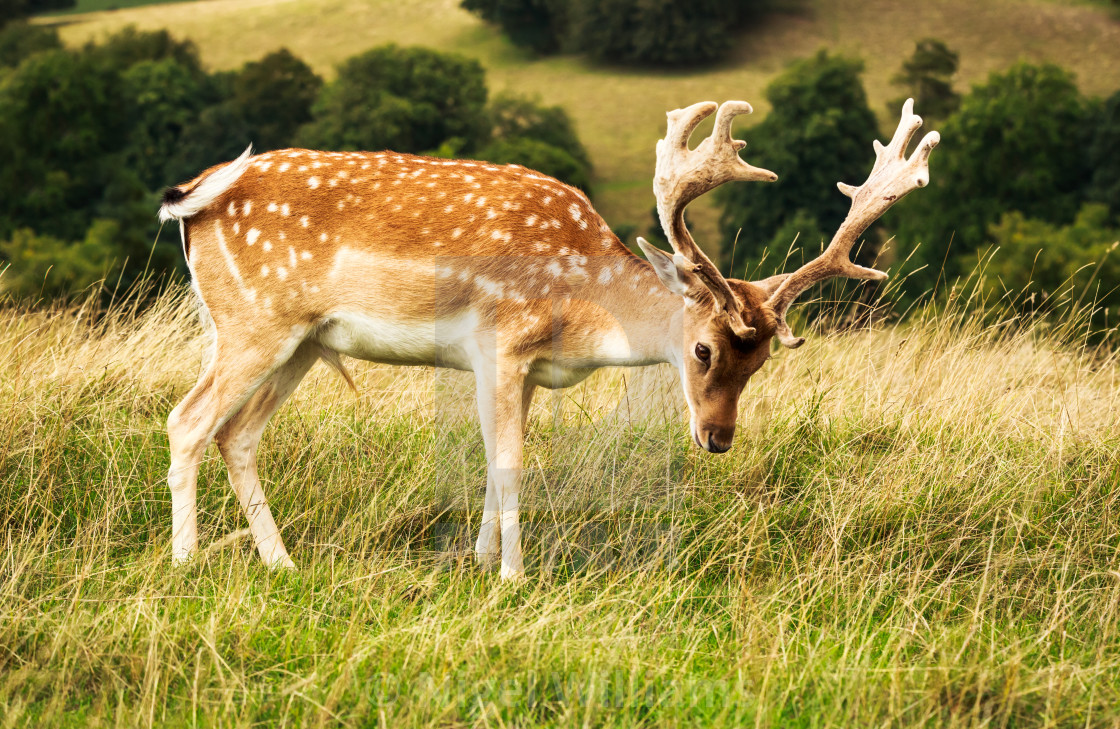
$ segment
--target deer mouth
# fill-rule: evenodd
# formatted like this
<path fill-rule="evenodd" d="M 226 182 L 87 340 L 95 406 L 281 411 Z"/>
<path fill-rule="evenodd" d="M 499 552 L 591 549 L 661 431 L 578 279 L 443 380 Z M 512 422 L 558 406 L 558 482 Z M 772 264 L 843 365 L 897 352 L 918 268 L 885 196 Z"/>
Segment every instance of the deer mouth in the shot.
<path fill-rule="evenodd" d="M 690 429 L 694 442 L 701 449 L 711 453 L 720 454 L 725 453 L 730 450 L 732 444 L 722 445 L 718 444 L 709 432 L 706 441 L 702 440 L 695 429 Z"/>

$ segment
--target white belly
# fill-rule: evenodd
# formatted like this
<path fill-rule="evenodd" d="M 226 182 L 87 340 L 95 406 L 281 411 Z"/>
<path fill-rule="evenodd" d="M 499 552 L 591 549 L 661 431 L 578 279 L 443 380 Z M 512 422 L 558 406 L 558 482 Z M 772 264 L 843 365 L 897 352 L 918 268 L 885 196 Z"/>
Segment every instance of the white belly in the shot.
<path fill-rule="evenodd" d="M 331 315 L 320 326 L 316 338 L 324 346 L 347 356 L 387 364 L 439 366 L 465 370 L 472 370 L 471 359 L 468 354 L 472 349 L 477 321 L 473 314 L 468 313 L 446 320 L 413 322 L 388 320 L 355 313 L 340 312 Z"/>
<path fill-rule="evenodd" d="M 527 379 L 530 383 L 550 389 L 560 389 L 572 386 L 587 378 L 598 367 L 571 367 L 548 360 L 537 360 L 530 368 Z"/>

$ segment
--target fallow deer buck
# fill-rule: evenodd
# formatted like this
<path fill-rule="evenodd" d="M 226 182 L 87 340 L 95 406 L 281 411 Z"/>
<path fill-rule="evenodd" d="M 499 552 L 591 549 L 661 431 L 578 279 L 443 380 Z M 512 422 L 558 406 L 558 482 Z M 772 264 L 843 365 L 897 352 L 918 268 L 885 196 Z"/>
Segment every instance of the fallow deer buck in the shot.
<path fill-rule="evenodd" d="M 689 135 L 718 105 L 709 101 L 668 113 L 668 134 L 658 142 L 654 187 L 660 220 L 675 254 L 669 255 L 638 238 L 647 261 L 632 254 L 608 228 L 581 191 L 524 168 L 392 153 L 336 153 L 292 149 L 239 157 L 165 193 L 160 220 L 180 220 L 182 243 L 197 293 L 214 323 L 216 342 L 209 369 L 168 418 L 174 559 L 185 560 L 197 549 L 196 484 L 201 458 L 211 440 L 216 440 L 261 556 L 267 565 L 292 566 L 257 476 L 256 451 L 266 423 L 319 358 L 341 370 L 339 354 L 384 363 L 446 367 L 473 371 L 488 466 L 484 510 L 475 552 L 480 563 L 494 563 L 500 554 L 502 579 L 523 574 L 518 507 L 524 428 L 534 389 L 571 387 L 599 367 L 670 363 L 679 370 L 695 444 L 713 453 L 728 451 L 735 431 L 738 398 L 749 377 L 769 358 L 772 336 L 791 349 L 804 342 L 785 324 L 788 307 L 804 290 L 832 276 L 882 280 L 888 274 L 852 264 L 849 253 L 860 234 L 898 199 L 928 182 L 928 158 L 940 136 L 931 131 L 908 160 L 905 149 L 921 122 L 908 101 L 889 147 L 875 142 L 876 162 L 863 186 L 838 185 L 852 200 L 850 213 L 821 256 L 793 272 L 754 282 L 726 279 L 698 247 L 685 226 L 683 210 L 691 200 L 728 181 L 775 181 L 775 173 L 751 166 L 738 156 L 745 143 L 731 138 L 733 117 L 752 112 L 747 102 L 731 101 L 719 106 L 712 134 L 690 151 Z"/>

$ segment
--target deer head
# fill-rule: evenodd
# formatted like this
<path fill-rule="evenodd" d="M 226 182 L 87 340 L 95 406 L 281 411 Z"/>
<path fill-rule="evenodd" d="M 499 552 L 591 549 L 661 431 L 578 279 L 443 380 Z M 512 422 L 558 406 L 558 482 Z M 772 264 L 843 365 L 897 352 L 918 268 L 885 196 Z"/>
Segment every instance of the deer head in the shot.
<path fill-rule="evenodd" d="M 885 147 L 875 140 L 876 161 L 868 180 L 858 188 L 839 182 L 840 191 L 852 199 L 851 210 L 822 255 L 793 272 L 754 282 L 725 279 L 688 233 L 684 220 L 684 207 L 699 196 L 727 181 L 777 181 L 775 173 L 751 166 L 738 156 L 747 143 L 732 139 L 730 132 L 733 117 L 753 111 L 747 102 L 729 101 L 719 107 L 712 134 L 691 151 L 687 140 L 698 124 L 718 109 L 712 101 L 669 112 L 667 136 L 658 142 L 654 187 L 661 225 L 675 253 L 671 256 L 639 238 L 638 243 L 666 287 L 684 300 L 684 310 L 679 368 L 690 413 L 690 431 L 698 446 L 719 454 L 731 448 L 736 423 L 738 399 L 748 380 L 770 356 L 770 341 L 775 335 L 783 346 L 796 349 L 805 340 L 792 334 L 785 319 L 789 307 L 798 296 L 816 283 L 834 277 L 880 280 L 888 277 L 885 272 L 856 265 L 849 260 L 851 248 L 866 228 L 907 193 L 928 183 L 928 158 L 940 139 L 937 131 L 927 134 L 909 160 L 905 156 L 906 147 L 923 120 L 912 113 L 913 100 L 906 101 L 893 141 Z"/>

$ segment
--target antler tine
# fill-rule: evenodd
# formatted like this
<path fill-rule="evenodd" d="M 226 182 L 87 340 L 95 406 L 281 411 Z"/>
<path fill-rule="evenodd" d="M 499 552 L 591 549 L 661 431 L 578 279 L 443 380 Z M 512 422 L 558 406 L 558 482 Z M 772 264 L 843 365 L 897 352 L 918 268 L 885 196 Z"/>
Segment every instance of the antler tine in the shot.
<path fill-rule="evenodd" d="M 732 139 L 731 128 L 735 117 L 753 113 L 753 107 L 745 101 L 726 101 L 719 109 L 715 122 L 713 132 L 710 138 L 731 144 L 732 147 L 736 152 L 746 147 L 746 141 Z"/>
<path fill-rule="evenodd" d="M 778 319 L 777 335 L 782 344 L 794 349 L 804 343 L 804 338 L 793 336 L 785 319 L 788 308 L 799 295 L 816 283 L 837 276 L 869 280 L 881 280 L 888 277 L 885 272 L 856 265 L 850 261 L 850 251 L 861 234 L 893 204 L 910 192 L 927 184 L 929 180 L 928 160 L 933 149 L 941 140 L 937 131 L 928 132 L 909 159 L 905 159 L 905 151 L 914 134 L 922 123 L 922 119 L 913 113 L 913 99 L 908 99 L 904 104 L 900 122 L 890 143 L 885 147 L 876 140 L 873 145 L 876 153 L 876 161 L 866 183 L 857 187 L 838 182 L 840 191 L 852 199 L 850 212 L 821 256 L 798 269 L 782 282 L 766 302 L 774 311 Z"/>
<path fill-rule="evenodd" d="M 679 149 L 687 149 L 689 138 L 698 125 L 705 119 L 718 109 L 715 102 L 709 101 L 705 102 L 699 102 L 688 107 L 667 112 L 668 126 L 666 137 L 657 144 L 659 148 L 662 141 Z"/>
<path fill-rule="evenodd" d="M 675 252 L 674 261 L 678 268 L 698 276 L 712 295 L 718 308 L 726 313 L 733 331 L 740 337 L 746 338 L 754 335 L 754 329 L 744 323 L 738 302 L 726 281 L 712 262 L 698 247 L 688 231 L 683 218 L 684 208 L 697 197 L 730 180 L 776 180 L 777 176 L 772 172 L 751 166 L 739 157 L 738 152 L 746 143 L 731 139 L 731 125 L 735 116 L 752 112 L 751 106 L 743 101 L 729 101 L 718 107 L 714 102 L 703 102 L 667 113 L 668 127 L 665 137 L 656 145 L 657 158 L 654 187 L 660 221 L 668 239 Z M 688 139 L 700 122 L 718 109 L 714 131 L 693 150 L 688 149 Z"/>

